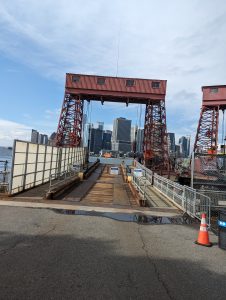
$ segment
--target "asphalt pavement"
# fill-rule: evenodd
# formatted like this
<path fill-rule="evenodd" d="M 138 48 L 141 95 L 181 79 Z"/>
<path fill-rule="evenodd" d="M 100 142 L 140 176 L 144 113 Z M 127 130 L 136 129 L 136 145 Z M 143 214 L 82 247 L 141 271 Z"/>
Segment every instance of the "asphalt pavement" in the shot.
<path fill-rule="evenodd" d="M 193 244 L 198 234 L 197 225 L 181 225 L 171 224 L 141 225 L 136 223 L 117 221 L 107 218 L 95 216 L 65 215 L 49 209 L 44 209 L 0 206 L 0 299 L 161 299 L 206 299 L 226 299 L 226 251 L 220 250 L 216 244 L 218 238 L 211 233 L 210 238 L 214 245 L 211 249 Z"/>

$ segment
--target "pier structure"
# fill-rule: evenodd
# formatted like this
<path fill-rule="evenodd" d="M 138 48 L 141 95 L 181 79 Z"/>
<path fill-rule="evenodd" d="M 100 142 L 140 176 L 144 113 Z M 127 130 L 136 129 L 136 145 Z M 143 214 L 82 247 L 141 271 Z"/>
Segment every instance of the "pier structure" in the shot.
<path fill-rule="evenodd" d="M 57 130 L 56 143 L 57 147 L 80 147 L 81 141 L 83 118 L 83 113 L 84 101 L 99 101 L 103 104 L 107 102 L 125 103 L 128 107 L 129 104 L 145 104 L 144 134 L 143 150 L 144 164 L 145 166 L 157 172 L 165 171 L 169 169 L 169 159 L 167 141 L 166 118 L 165 100 L 167 80 L 128 78 L 92 75 L 74 74 L 66 73 L 65 93 Z"/>
<path fill-rule="evenodd" d="M 226 85 L 218 85 L 214 86 L 203 86 L 202 89 L 203 95 L 201 111 L 195 140 L 194 149 L 194 153 L 211 154 L 216 154 L 217 152 L 218 139 L 219 129 L 219 113 L 220 111 L 224 112 L 226 108 Z"/>

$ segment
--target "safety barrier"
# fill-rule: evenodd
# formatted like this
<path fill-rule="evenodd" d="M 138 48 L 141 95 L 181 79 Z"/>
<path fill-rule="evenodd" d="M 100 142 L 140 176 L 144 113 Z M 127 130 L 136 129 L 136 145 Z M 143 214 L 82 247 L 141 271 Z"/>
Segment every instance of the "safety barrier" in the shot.
<path fill-rule="evenodd" d="M 149 170 L 142 165 L 136 162 L 136 168 L 141 168 L 143 173 L 141 177 L 138 177 L 134 174 L 132 178 L 134 184 L 144 199 L 146 196 L 145 190 L 148 185 L 152 185 L 178 207 L 189 215 L 198 219 L 201 220 L 202 213 L 206 213 L 207 217 L 208 224 L 210 225 L 210 217 L 211 201 L 210 197 L 206 196 L 187 186 L 183 186 L 179 184 L 168 179 L 158 175 Z"/>
<path fill-rule="evenodd" d="M 6 160 L 0 160 L 0 193 L 4 193 L 7 194 L 9 190 L 9 180 L 10 172 L 8 170 L 8 161 Z"/>
<path fill-rule="evenodd" d="M 68 171 L 70 172 L 63 171 L 65 172 L 60 172 L 56 174 L 52 174 L 50 175 L 49 186 L 49 190 L 54 187 L 65 181 L 70 178 L 73 177 L 79 173 L 74 171 Z"/>
<path fill-rule="evenodd" d="M 48 182 L 52 179 L 57 178 L 58 174 L 65 172 L 67 173 L 73 170 L 73 165 L 83 165 L 85 161 L 86 153 L 85 148 L 74 147 L 62 148 L 55 147 L 51 146 L 43 145 L 36 144 L 24 141 L 15 140 L 14 142 L 12 162 L 11 176 L 10 187 L 10 194 L 14 194 L 28 189 Z"/>

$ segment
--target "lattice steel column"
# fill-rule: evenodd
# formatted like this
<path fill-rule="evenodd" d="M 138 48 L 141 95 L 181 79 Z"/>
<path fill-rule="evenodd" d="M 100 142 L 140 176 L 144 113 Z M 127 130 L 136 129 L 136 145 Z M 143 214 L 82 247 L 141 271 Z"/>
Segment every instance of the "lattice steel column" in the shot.
<path fill-rule="evenodd" d="M 73 97 L 73 96 L 69 94 L 65 94 L 65 97 L 63 103 L 60 117 L 58 127 L 56 139 L 56 146 L 65 146 L 76 147 L 80 146 L 81 142 L 82 129 L 83 107 L 83 102 L 84 101 L 80 100 L 79 96 Z"/>
<path fill-rule="evenodd" d="M 144 145 L 143 143 L 144 151 L 144 162 L 147 167 L 153 170 L 159 171 L 164 170 L 168 170 L 169 166 L 169 159 L 167 143 L 166 120 L 165 102 L 163 100 L 157 103 L 153 102 L 146 105 L 145 117 L 144 134 Z"/>
<path fill-rule="evenodd" d="M 194 152 L 197 153 L 206 153 L 210 152 L 214 153 L 217 149 L 218 130 L 219 110 L 219 106 L 215 107 L 216 106 L 209 107 L 203 106 L 201 112 L 197 131 L 194 148 Z"/>

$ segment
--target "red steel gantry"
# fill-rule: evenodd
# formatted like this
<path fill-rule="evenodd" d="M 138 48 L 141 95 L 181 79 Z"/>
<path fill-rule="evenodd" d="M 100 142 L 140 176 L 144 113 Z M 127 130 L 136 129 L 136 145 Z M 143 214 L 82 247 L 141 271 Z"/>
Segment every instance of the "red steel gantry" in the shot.
<path fill-rule="evenodd" d="M 218 85 L 214 86 L 203 86 L 202 88 L 203 96 L 201 112 L 195 141 L 194 148 L 194 152 L 196 153 L 211 154 L 215 154 L 217 150 L 218 136 L 219 112 L 220 110 L 224 111 L 226 108 L 226 85 Z"/>
<path fill-rule="evenodd" d="M 59 121 L 56 139 L 56 146 L 71 146 L 76 147 L 81 144 L 82 123 L 83 113 L 83 106 L 84 100 L 89 101 L 93 100 L 97 101 L 101 101 L 102 105 L 105 101 L 112 102 L 122 102 L 128 104 L 146 104 L 144 128 L 144 139 L 143 146 L 144 164 L 149 168 L 156 170 L 168 170 L 169 166 L 169 162 L 167 142 L 166 119 L 165 101 L 166 89 L 166 80 L 158 80 L 130 78 L 110 77 L 89 75 L 73 74 L 66 73 L 65 95 Z"/>

